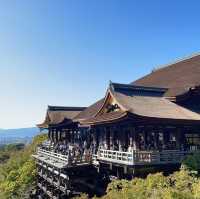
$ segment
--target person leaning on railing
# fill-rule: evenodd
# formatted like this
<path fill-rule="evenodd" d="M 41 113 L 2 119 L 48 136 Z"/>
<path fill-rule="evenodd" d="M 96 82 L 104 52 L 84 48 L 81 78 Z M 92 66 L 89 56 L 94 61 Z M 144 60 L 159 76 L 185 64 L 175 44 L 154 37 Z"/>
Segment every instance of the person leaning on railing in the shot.
<path fill-rule="evenodd" d="M 133 150 L 133 145 L 131 143 L 128 148 L 128 152 L 132 152 L 131 153 L 135 150 Z"/>

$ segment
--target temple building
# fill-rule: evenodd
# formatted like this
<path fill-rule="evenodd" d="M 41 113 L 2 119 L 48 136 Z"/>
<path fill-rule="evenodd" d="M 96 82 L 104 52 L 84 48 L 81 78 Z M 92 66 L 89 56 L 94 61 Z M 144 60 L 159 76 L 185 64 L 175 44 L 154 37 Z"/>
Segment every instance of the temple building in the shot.
<path fill-rule="evenodd" d="M 108 182 L 113 178 L 123 178 L 130 179 L 137 175 L 142 174 L 145 168 L 147 171 L 156 170 L 167 171 L 171 169 L 177 169 L 185 157 L 200 150 L 200 55 L 195 55 L 163 67 L 153 71 L 148 75 L 130 84 L 123 84 L 110 82 L 104 97 L 89 107 L 59 107 L 49 106 L 47 112 L 44 123 L 38 125 L 39 129 L 48 129 L 48 140 L 43 143 L 38 149 L 34 157 L 37 161 L 38 175 L 38 192 L 39 198 L 64 198 L 72 196 L 82 192 L 94 193 L 101 195 L 104 191 Z"/>

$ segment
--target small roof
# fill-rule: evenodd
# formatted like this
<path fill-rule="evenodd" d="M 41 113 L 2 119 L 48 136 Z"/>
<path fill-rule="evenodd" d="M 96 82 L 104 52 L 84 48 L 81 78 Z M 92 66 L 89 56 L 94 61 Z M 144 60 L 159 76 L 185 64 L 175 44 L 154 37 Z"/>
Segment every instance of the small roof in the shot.
<path fill-rule="evenodd" d="M 200 54 L 198 54 L 182 59 L 153 71 L 153 72 L 131 83 L 131 84 L 139 86 L 161 87 L 168 88 L 170 89 L 165 93 L 165 96 L 169 97 L 173 97 L 184 94 L 185 93 L 191 88 L 193 88 L 200 85 Z"/>
<path fill-rule="evenodd" d="M 95 115 L 100 108 L 103 104 L 104 102 L 104 98 L 103 98 L 99 100 L 85 109 L 76 116 L 73 120 L 74 121 L 79 121 L 85 119 L 90 118 L 94 116 L 95 116 Z"/>
<path fill-rule="evenodd" d="M 36 125 L 40 128 L 47 128 L 51 125 L 57 125 L 63 123 L 65 121 L 72 121 L 72 119 L 76 116 L 82 111 L 86 108 L 84 107 L 72 107 L 54 106 L 48 106 L 47 112 L 46 114 L 45 121 L 41 124 Z"/>
<path fill-rule="evenodd" d="M 122 84 L 111 83 L 106 95 L 106 96 L 102 105 L 98 110 L 96 115 L 90 118 L 79 122 L 82 123 L 97 123 L 108 120 L 110 121 L 118 119 L 125 116 L 125 113 L 130 113 L 136 116 L 148 118 L 166 119 L 183 121 L 187 120 L 194 121 L 200 121 L 200 115 L 176 104 L 163 97 L 167 91 L 167 89 L 162 88 L 144 87 L 140 87 L 132 85 Z M 112 112 L 108 114 L 102 111 L 106 105 L 106 103 L 110 96 L 115 99 L 116 102 L 120 108 L 120 111 Z"/>

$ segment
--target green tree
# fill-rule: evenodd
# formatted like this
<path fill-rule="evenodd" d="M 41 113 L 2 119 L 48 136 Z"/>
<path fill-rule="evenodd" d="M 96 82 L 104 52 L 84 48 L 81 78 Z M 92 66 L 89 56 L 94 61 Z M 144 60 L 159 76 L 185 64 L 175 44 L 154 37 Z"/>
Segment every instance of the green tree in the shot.
<path fill-rule="evenodd" d="M 4 164 L 0 167 L 1 178 L 0 179 L 0 198 L 5 199 L 11 199 L 24 198 L 23 194 L 27 192 L 26 191 L 30 186 L 34 186 L 36 174 L 36 169 L 35 162 L 31 156 L 35 151 L 36 147 L 40 144 L 46 139 L 47 139 L 47 135 L 45 134 L 41 134 L 43 135 L 39 135 L 34 138 L 32 144 L 31 144 L 27 146 L 23 149 L 10 154 L 10 159 Z M 9 147 L 9 149 L 11 148 L 13 147 Z"/>

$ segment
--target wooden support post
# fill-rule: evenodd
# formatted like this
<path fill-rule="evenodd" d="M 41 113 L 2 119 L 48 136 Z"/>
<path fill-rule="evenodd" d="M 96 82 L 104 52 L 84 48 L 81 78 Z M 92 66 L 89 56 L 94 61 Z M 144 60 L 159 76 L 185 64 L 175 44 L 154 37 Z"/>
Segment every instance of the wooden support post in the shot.
<path fill-rule="evenodd" d="M 132 132 L 133 140 L 132 139 L 133 143 L 132 142 L 133 145 L 133 150 L 137 150 L 137 139 L 136 130 L 133 126 L 132 128 Z"/>
<path fill-rule="evenodd" d="M 114 134 L 113 129 L 114 128 L 110 127 L 110 149 L 113 150 L 114 150 Z"/>
<path fill-rule="evenodd" d="M 54 173 L 55 167 L 52 167 L 52 178 L 51 179 L 53 184 L 54 178 L 55 173 L 54 175 Z"/>
<path fill-rule="evenodd" d="M 108 149 L 107 141 L 106 128 L 105 126 L 103 129 L 103 138 L 104 148 L 107 149 Z"/>
<path fill-rule="evenodd" d="M 117 128 L 119 129 L 118 133 L 119 145 L 119 151 L 123 151 L 123 131 L 121 127 Z"/>
<path fill-rule="evenodd" d="M 58 182 L 58 187 L 60 190 L 61 179 L 61 175 L 60 177 L 61 173 L 61 169 L 59 169 L 59 173 Z"/>
<path fill-rule="evenodd" d="M 126 164 L 124 167 L 124 174 L 127 174 L 128 172 L 127 173 L 128 169 Z"/>
<path fill-rule="evenodd" d="M 113 164 L 111 162 L 109 165 L 109 169 L 112 170 L 113 166 Z"/>
<path fill-rule="evenodd" d="M 144 148 L 146 151 L 147 145 L 147 138 L 146 129 L 144 127 L 143 131 L 143 135 L 144 143 Z"/>
<path fill-rule="evenodd" d="M 55 142 L 58 142 L 58 137 L 57 130 L 54 130 L 54 134 Z"/>
<path fill-rule="evenodd" d="M 48 137 L 49 141 L 51 136 L 50 135 L 51 132 L 49 128 L 48 130 Z"/>
<path fill-rule="evenodd" d="M 156 151 L 158 148 L 158 131 L 154 131 L 154 138 L 155 146 L 154 144 Z"/>
<path fill-rule="evenodd" d="M 177 128 L 177 130 L 175 134 L 176 138 L 176 148 L 180 150 L 181 146 L 181 141 L 180 143 L 181 139 L 181 129 L 179 128 Z"/>
<path fill-rule="evenodd" d="M 49 138 L 51 142 L 53 142 L 52 131 L 52 129 L 49 129 Z"/>
<path fill-rule="evenodd" d="M 50 130 L 51 132 L 51 142 L 54 142 L 54 133 L 52 129 Z"/>
<path fill-rule="evenodd" d="M 115 168 L 117 169 L 117 177 L 119 180 L 121 176 L 120 169 L 119 167 Z"/>

